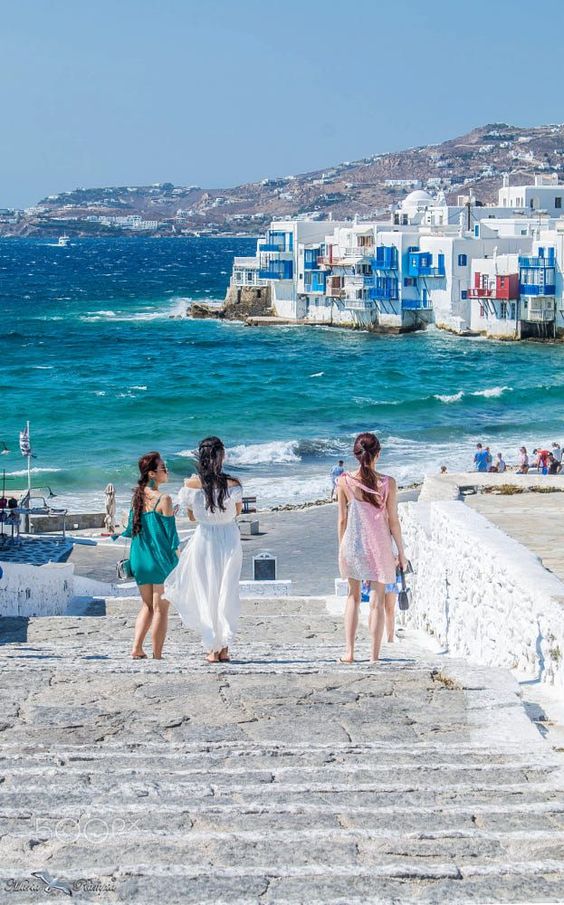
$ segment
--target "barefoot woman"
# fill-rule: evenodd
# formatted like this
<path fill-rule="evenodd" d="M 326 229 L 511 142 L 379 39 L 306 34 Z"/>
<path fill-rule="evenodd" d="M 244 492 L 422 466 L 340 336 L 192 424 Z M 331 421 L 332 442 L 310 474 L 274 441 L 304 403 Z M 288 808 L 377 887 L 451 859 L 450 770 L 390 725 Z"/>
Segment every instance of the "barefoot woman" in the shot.
<path fill-rule="evenodd" d="M 379 474 L 375 470 L 381 447 L 378 439 L 373 433 L 361 433 L 356 437 L 353 452 L 359 463 L 358 471 L 343 474 L 339 480 L 338 495 L 339 564 L 341 577 L 348 579 L 349 589 L 345 613 L 345 627 L 346 649 L 342 662 L 350 663 L 354 662 L 354 649 L 358 620 L 362 580 L 370 580 L 370 608 L 369 625 L 371 636 L 371 661 L 378 661 L 385 624 L 385 586 L 395 581 L 396 563 L 392 545 L 392 536 L 396 544 L 400 566 L 405 569 L 406 561 L 397 509 L 396 484 L 393 478 Z"/>
<path fill-rule="evenodd" d="M 162 659 L 162 650 L 167 631 L 169 602 L 162 596 L 165 579 L 179 561 L 177 551 L 179 544 L 171 497 L 160 493 L 159 486 L 168 481 L 168 470 L 159 453 L 155 451 L 141 457 L 138 464 L 140 475 L 134 494 L 127 529 L 120 535 L 113 535 L 114 539 L 120 536 L 131 537 L 130 566 L 142 598 L 142 607 L 137 617 L 132 655 L 133 659 L 147 659 L 143 649 L 143 642 L 150 628 L 154 659 Z"/>

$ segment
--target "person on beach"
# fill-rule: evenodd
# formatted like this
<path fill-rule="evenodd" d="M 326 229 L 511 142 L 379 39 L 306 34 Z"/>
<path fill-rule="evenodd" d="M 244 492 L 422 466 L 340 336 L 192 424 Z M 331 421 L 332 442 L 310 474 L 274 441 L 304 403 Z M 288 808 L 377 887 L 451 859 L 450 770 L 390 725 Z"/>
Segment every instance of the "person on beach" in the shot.
<path fill-rule="evenodd" d="M 526 447 L 522 446 L 519 449 L 519 453 L 518 462 L 519 466 L 516 474 L 527 474 L 529 469 L 529 459 Z"/>
<path fill-rule="evenodd" d="M 165 595 L 176 607 L 184 624 L 199 633 L 210 664 L 229 661 L 229 645 L 236 631 L 240 608 L 239 583 L 242 561 L 242 545 L 236 519 L 242 509 L 242 488 L 240 482 L 223 471 L 225 448 L 218 436 L 204 438 L 199 445 L 197 459 L 197 474 L 186 480 L 179 494 L 179 505 L 185 509 L 191 521 L 198 521 L 198 526 L 182 553 L 178 565 L 170 574 L 165 584 Z"/>
<path fill-rule="evenodd" d="M 535 448 L 532 454 L 537 456 L 536 460 L 532 466 L 537 468 L 537 472 L 546 475 L 548 472 L 548 461 L 549 451 L 545 449 Z"/>
<path fill-rule="evenodd" d="M 160 485 L 168 481 L 168 470 L 158 451 L 154 451 L 140 457 L 138 465 L 140 475 L 133 496 L 127 528 L 120 534 L 114 534 L 111 538 L 126 537 L 131 538 L 129 561 L 132 574 L 139 588 L 142 604 L 136 620 L 132 655 L 132 659 L 147 659 L 142 645 L 150 628 L 151 635 L 153 659 L 162 659 L 162 651 L 167 632 L 169 603 L 163 596 L 163 586 L 166 578 L 177 564 L 179 543 L 171 497 L 160 492 Z"/>
<path fill-rule="evenodd" d="M 358 435 L 352 450 L 360 466 L 354 473 L 344 473 L 338 480 L 338 516 L 339 566 L 341 577 L 348 579 L 349 589 L 345 612 L 345 653 L 340 662 L 349 664 L 354 662 L 354 650 L 358 621 L 362 579 L 370 581 L 370 605 L 369 626 L 371 637 L 371 662 L 378 661 L 386 619 L 385 612 L 385 586 L 396 582 L 396 557 L 393 550 L 392 537 L 397 547 L 397 559 L 402 569 L 407 565 L 397 509 L 397 492 L 395 479 L 379 474 L 375 469 L 381 450 L 380 442 L 374 434 L 366 432 Z"/>
<path fill-rule="evenodd" d="M 485 449 L 483 447 L 481 443 L 476 443 L 476 452 L 474 455 L 474 467 L 476 472 L 487 472 L 489 465 L 488 461 L 489 457 L 489 452 Z"/>
<path fill-rule="evenodd" d="M 337 465 L 333 466 L 330 472 L 331 484 L 331 501 L 336 500 L 337 496 L 337 482 L 340 477 L 344 472 L 344 460 L 339 460 Z"/>
<path fill-rule="evenodd" d="M 557 442 L 552 442 L 552 454 L 559 464 L 562 464 L 563 451 L 561 445 Z"/>
<path fill-rule="evenodd" d="M 560 473 L 562 467 L 560 463 L 552 453 L 548 453 L 548 474 L 553 475 Z"/>

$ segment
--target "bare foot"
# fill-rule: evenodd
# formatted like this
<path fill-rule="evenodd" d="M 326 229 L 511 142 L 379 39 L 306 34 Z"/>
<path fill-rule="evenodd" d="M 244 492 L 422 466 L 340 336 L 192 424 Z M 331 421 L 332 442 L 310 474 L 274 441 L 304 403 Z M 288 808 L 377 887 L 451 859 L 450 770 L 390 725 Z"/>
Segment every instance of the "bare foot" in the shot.
<path fill-rule="evenodd" d="M 153 653 L 152 657 L 155 659 L 161 660 L 163 659 L 162 655 Z"/>
<path fill-rule="evenodd" d="M 342 657 L 338 659 L 338 663 L 350 665 L 354 663 L 354 657 L 349 658 L 345 657 Z"/>
<path fill-rule="evenodd" d="M 207 656 L 206 658 L 208 663 L 215 663 L 220 662 L 219 655 L 219 653 L 215 651 L 210 651 Z"/>
<path fill-rule="evenodd" d="M 220 650 L 218 657 L 220 662 L 230 662 L 231 657 L 230 659 L 228 648 L 227 646 Z"/>
<path fill-rule="evenodd" d="M 131 655 L 132 659 L 147 659 L 147 656 L 142 649 L 140 650 L 133 650 Z"/>

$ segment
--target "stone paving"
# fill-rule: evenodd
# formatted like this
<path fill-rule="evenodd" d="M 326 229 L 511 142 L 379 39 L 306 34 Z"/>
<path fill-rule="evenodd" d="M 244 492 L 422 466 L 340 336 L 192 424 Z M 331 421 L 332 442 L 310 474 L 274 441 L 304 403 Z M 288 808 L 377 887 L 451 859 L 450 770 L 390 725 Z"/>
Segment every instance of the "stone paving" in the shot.
<path fill-rule="evenodd" d="M 385 648 L 383 661 L 371 667 L 364 629 L 355 667 L 336 663 L 342 648 L 342 622 L 329 616 L 324 598 L 246 601 L 232 664 L 207 665 L 197 642 L 174 615 L 163 661 L 133 661 L 128 658 L 137 602 L 118 598 L 106 601 L 105 616 L 2 620 L 0 679 L 0 902 L 51 904 L 56 897 L 34 873 L 44 871 L 70 885 L 76 902 L 187 903 L 379 903 L 560 902 L 564 900 L 564 806 L 562 756 L 544 741 L 526 717 L 511 677 L 502 671 L 472 667 L 425 652 L 413 635 Z"/>
<path fill-rule="evenodd" d="M 545 567 L 564 580 L 564 548 L 561 538 L 564 522 L 564 492 L 542 493 L 531 492 L 514 495 L 478 494 L 465 497 L 466 504 L 480 513 L 491 522 L 516 540 L 522 543 L 540 558 Z"/>

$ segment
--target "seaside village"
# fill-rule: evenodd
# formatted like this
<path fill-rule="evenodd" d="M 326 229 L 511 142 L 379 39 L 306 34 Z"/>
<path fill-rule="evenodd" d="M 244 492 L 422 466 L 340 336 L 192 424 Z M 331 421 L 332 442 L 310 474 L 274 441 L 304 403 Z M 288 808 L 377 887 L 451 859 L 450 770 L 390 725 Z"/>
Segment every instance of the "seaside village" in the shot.
<path fill-rule="evenodd" d="M 460 335 L 478 334 L 497 339 L 552 339 L 564 335 L 564 312 L 562 268 L 564 257 L 564 186 L 554 174 L 534 176 L 534 184 L 513 186 L 505 175 L 496 204 L 486 205 L 471 196 L 459 196 L 456 205 L 449 205 L 441 192 L 436 199 L 423 189 L 412 190 L 394 210 L 388 222 L 341 222 L 304 218 L 273 221 L 265 236 L 258 241 L 255 257 L 236 257 L 226 301 L 258 303 L 278 317 L 294 322 L 328 324 L 388 332 L 407 332 L 425 328 L 429 323 Z"/>

